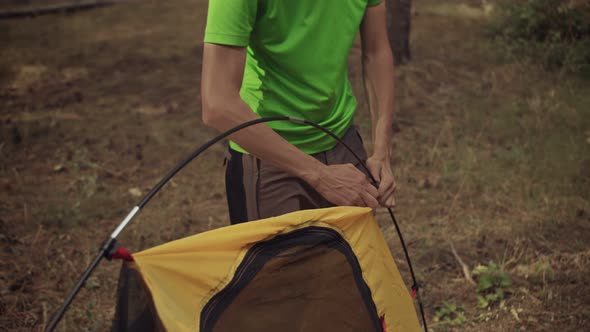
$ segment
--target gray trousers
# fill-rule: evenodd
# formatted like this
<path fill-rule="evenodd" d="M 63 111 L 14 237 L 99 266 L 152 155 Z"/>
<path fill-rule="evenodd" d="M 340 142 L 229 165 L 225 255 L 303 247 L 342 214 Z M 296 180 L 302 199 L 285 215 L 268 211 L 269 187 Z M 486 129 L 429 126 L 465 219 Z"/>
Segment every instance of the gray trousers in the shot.
<path fill-rule="evenodd" d="M 251 155 L 241 153 L 230 149 L 230 153 L 226 166 L 226 191 L 231 223 L 233 224 L 272 217 L 300 210 L 331 207 L 335 206 L 324 198 L 310 186 L 302 180 L 288 174 L 274 166 Z M 337 144 L 333 149 L 311 155 L 326 165 L 343 164 L 353 164 L 364 173 L 366 173 L 353 155 L 341 144 Z M 351 127 L 342 138 L 343 142 L 349 146 L 364 162 L 368 158 L 361 138 L 355 128 Z"/>

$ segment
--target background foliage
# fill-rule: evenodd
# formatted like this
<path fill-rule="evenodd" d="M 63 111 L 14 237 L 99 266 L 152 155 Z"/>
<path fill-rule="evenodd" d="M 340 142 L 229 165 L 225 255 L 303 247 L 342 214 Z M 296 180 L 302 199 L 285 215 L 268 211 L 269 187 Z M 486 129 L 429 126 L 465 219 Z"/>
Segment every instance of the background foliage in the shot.
<path fill-rule="evenodd" d="M 506 43 L 509 53 L 520 56 L 525 56 L 550 68 L 561 68 L 571 71 L 590 73 L 590 0 L 561 1 L 549 0 L 529 0 L 527 1 L 507 2 L 500 4 L 497 17 L 490 26 L 490 32 L 493 36 Z"/>

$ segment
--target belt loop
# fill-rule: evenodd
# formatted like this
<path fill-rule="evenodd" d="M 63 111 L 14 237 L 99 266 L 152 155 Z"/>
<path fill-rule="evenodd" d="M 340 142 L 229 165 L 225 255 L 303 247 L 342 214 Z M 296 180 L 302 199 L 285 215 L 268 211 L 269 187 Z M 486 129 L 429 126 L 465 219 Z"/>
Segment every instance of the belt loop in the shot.
<path fill-rule="evenodd" d="M 224 167 L 230 162 L 232 158 L 231 157 L 231 146 L 230 148 L 229 145 L 225 149 L 223 162 L 222 166 L 224 166 Z"/>

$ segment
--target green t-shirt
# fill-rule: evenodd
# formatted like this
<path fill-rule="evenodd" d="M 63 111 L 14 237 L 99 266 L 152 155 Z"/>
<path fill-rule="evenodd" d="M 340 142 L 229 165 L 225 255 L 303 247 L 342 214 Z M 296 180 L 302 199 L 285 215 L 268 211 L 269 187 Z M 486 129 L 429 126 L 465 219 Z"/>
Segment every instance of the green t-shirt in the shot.
<path fill-rule="evenodd" d="M 367 6 L 376 5 L 383 0 L 210 0 L 204 41 L 208 43 L 247 47 L 247 56 L 240 96 L 260 117 L 281 116 L 291 116 L 306 119 L 326 127 L 341 137 L 351 125 L 357 105 L 347 73 L 347 59 Z M 307 154 L 311 154 L 331 149 L 337 142 L 316 128 L 296 123 L 284 122 L 271 122 L 267 124 L 289 142 Z M 246 152 L 232 141 L 231 147 L 242 152 Z"/>

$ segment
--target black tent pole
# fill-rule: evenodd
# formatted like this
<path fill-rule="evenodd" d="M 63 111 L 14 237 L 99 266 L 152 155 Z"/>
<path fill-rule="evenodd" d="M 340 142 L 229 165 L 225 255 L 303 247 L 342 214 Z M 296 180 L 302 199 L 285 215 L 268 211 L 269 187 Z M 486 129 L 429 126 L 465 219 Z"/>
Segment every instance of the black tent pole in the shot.
<path fill-rule="evenodd" d="M 221 134 L 204 144 L 183 160 L 167 173 L 165 177 L 148 192 L 144 198 L 131 210 L 127 216 L 118 226 L 100 248 L 100 250 L 74 287 L 52 319 L 45 330 L 47 332 L 53 332 L 57 326 L 71 303 L 90 276 L 99 264 L 103 258 L 109 258 L 110 254 L 116 243 L 116 238 L 131 221 L 135 216 L 155 195 L 163 186 L 183 168 L 195 158 L 211 146 L 228 136 L 242 129 L 256 124 L 274 121 L 290 121 L 290 117 L 283 116 L 277 117 L 261 118 L 246 122 L 227 131 Z"/>
<path fill-rule="evenodd" d="M 97 266 L 104 257 L 104 252 L 100 251 L 96 256 L 92 262 L 81 276 L 74 288 L 66 299 L 49 324 L 46 329 L 46 331 L 54 331 L 64 314 L 67 309 L 73 300 Z"/>
<path fill-rule="evenodd" d="M 108 258 L 112 250 L 116 244 L 116 237 L 110 236 L 101 247 L 99 253 L 94 258 L 85 271 L 80 277 L 78 281 L 50 322 L 45 330 L 46 332 L 50 332 L 54 331 L 60 321 L 65 313 L 65 312 L 75 297 L 104 257 Z M 138 210 L 136 206 L 128 215 L 125 219 L 119 226 L 117 229 L 122 229 L 134 216 Z"/>
<path fill-rule="evenodd" d="M 60 308 L 56 313 L 47 327 L 45 332 L 53 332 L 75 297 L 103 258 L 109 258 L 116 244 L 116 239 L 123 230 L 132 220 L 136 215 L 163 187 L 173 177 L 190 162 L 207 149 L 221 140 L 234 133 L 247 127 L 258 124 L 275 121 L 289 121 L 309 125 L 324 132 L 341 144 L 353 155 L 366 171 L 373 183 L 378 187 L 378 184 L 364 163 L 355 152 L 336 135 L 322 126 L 306 120 L 298 118 L 283 116 L 260 118 L 246 122 L 220 134 L 204 144 L 183 160 L 167 173 L 165 177 L 148 192 L 144 198 L 132 209 L 126 217 L 111 234 L 101 247 L 99 252 L 82 275 Z M 409 268 L 414 285 L 412 287 L 416 292 L 425 331 L 428 331 L 427 325 L 416 279 L 407 249 L 399 227 L 391 209 L 388 209 L 399 236 Z"/>

